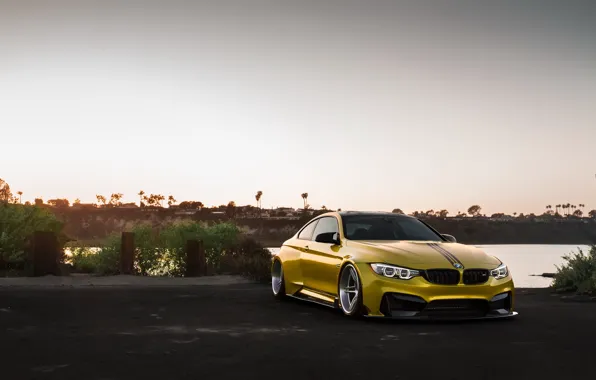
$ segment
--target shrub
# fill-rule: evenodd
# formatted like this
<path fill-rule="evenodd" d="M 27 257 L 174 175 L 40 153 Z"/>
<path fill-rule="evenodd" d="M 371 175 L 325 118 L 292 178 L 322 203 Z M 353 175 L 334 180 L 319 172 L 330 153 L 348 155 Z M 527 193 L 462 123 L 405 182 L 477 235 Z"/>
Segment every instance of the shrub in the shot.
<path fill-rule="evenodd" d="M 552 286 L 556 289 L 562 291 L 573 291 L 585 294 L 596 294 L 596 246 L 593 246 L 588 253 L 584 253 L 580 248 L 577 252 L 563 257 L 566 263 L 557 269 Z"/>
<path fill-rule="evenodd" d="M 190 221 L 168 226 L 157 233 L 149 226 L 139 226 L 134 228 L 136 249 L 134 266 L 136 274 L 158 276 L 183 276 L 186 266 L 186 242 L 190 239 L 202 240 L 204 245 L 207 264 L 211 271 L 217 273 L 226 273 L 242 275 L 258 281 L 269 281 L 270 277 L 271 256 L 270 252 L 253 239 L 241 238 L 239 229 L 233 224 L 227 223 L 221 223 L 210 226 Z M 96 249 L 88 248 L 72 248 L 70 260 L 75 271 L 103 275 L 115 274 L 119 272 L 120 234 L 114 234 L 107 239 L 102 246 Z"/>
<path fill-rule="evenodd" d="M 220 269 L 224 271 L 228 270 L 232 273 L 244 276 L 259 282 L 269 282 L 271 279 L 271 272 L 272 256 L 269 250 L 261 246 L 258 242 L 251 238 L 244 238 L 224 256 L 222 258 L 222 265 Z"/>
<path fill-rule="evenodd" d="M 18 204 L 6 204 L 0 202 L 0 263 L 4 263 L 8 266 L 22 268 L 27 259 L 26 254 L 26 246 L 28 239 L 32 236 L 35 231 L 50 231 L 56 233 L 59 237 L 63 227 L 63 223 L 49 210 L 35 206 L 31 206 Z"/>

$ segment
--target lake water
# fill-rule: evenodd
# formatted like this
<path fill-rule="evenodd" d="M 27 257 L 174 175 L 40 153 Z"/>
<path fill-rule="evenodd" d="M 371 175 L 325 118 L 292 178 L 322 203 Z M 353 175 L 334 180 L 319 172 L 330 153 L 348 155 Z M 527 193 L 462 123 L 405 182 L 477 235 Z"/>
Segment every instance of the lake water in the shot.
<path fill-rule="evenodd" d="M 537 245 L 530 244 L 526 245 L 474 245 L 483 250 L 488 254 L 496 256 L 507 265 L 514 278 L 516 287 L 525 287 L 529 288 L 544 287 L 548 287 L 551 283 L 553 279 L 535 276 L 530 276 L 533 274 L 552 273 L 556 272 L 556 265 L 561 265 L 564 263 L 563 256 L 573 252 L 577 252 L 579 247 L 587 253 L 590 247 L 582 245 Z M 280 248 L 269 248 L 273 253 L 277 252 Z"/>

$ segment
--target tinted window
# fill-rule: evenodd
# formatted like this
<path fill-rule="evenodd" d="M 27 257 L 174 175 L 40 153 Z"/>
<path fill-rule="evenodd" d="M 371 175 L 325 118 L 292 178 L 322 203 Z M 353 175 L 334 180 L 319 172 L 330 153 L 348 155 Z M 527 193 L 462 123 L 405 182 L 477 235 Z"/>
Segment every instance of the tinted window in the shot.
<path fill-rule="evenodd" d="M 394 215 L 347 215 L 342 217 L 345 237 L 351 240 L 405 240 L 428 241 L 443 241 L 443 239 L 433 230 L 417 219 L 403 216 Z"/>
<path fill-rule="evenodd" d="M 313 234 L 315 228 L 317 224 L 318 220 L 315 220 L 306 226 L 298 235 L 298 239 L 310 240 Z"/>
<path fill-rule="evenodd" d="M 317 236 L 324 233 L 339 233 L 339 228 L 338 223 L 336 218 L 332 217 L 322 217 L 319 221 L 315 229 L 312 240 L 316 240 Z"/>

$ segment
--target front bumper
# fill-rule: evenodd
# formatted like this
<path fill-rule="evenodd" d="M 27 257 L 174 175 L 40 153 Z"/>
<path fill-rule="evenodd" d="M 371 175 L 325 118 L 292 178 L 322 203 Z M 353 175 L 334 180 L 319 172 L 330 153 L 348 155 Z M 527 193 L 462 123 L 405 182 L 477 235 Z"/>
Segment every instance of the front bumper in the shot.
<path fill-rule="evenodd" d="M 505 292 L 497 295 L 490 300 L 478 298 L 450 298 L 434 300 L 429 302 L 418 296 L 396 293 L 385 293 L 381 301 L 380 310 L 384 317 L 406 319 L 473 319 L 504 318 L 514 316 L 518 314 L 512 311 L 512 296 L 511 292 Z"/>
<path fill-rule="evenodd" d="M 456 285 L 439 285 L 430 283 L 421 277 L 414 278 L 410 280 L 402 280 L 382 277 L 376 274 L 369 268 L 363 265 L 358 267 L 362 281 L 363 303 L 367 316 L 372 317 L 377 317 L 407 319 L 488 319 L 512 317 L 518 314 L 514 311 L 515 289 L 511 276 L 500 280 L 492 278 L 480 285 L 465 285 L 461 283 Z"/>

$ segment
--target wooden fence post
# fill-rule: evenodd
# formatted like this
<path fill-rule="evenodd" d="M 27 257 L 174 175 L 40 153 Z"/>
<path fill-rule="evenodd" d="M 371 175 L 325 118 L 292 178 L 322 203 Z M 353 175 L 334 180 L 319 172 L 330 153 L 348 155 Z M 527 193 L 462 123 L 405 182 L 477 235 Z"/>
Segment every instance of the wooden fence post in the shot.
<path fill-rule="evenodd" d="M 120 273 L 130 275 L 128 274 L 133 274 L 134 268 L 134 253 L 135 249 L 134 236 L 134 232 L 122 232 L 121 242 L 120 263 Z"/>
<path fill-rule="evenodd" d="M 33 239 L 31 250 L 33 267 L 30 273 L 33 276 L 42 276 L 50 274 L 55 275 L 60 275 L 59 264 L 58 266 L 59 243 L 55 233 L 47 231 L 34 231 Z"/>
<path fill-rule="evenodd" d="M 199 240 L 194 239 L 186 241 L 186 266 L 185 277 L 195 277 L 205 275 L 206 271 L 206 261 L 204 247 L 203 242 Z"/>

